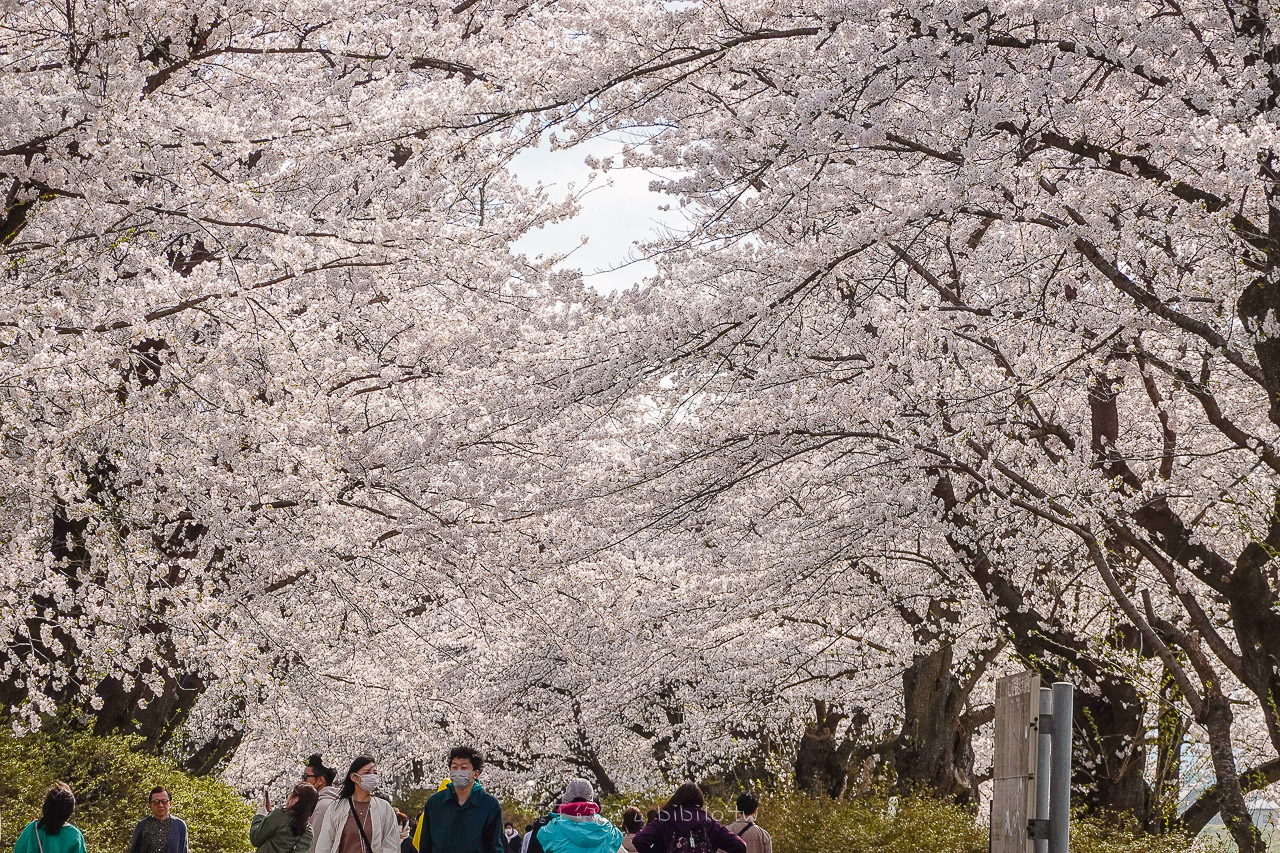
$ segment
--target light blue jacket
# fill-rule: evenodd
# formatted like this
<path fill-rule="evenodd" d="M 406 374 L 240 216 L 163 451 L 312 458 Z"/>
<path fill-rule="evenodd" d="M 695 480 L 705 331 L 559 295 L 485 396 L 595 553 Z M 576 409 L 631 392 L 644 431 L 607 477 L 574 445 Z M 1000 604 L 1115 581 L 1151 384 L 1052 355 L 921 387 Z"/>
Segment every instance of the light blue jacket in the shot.
<path fill-rule="evenodd" d="M 604 818 L 597 816 L 583 820 L 576 820 L 566 815 L 556 815 L 551 821 L 537 831 L 537 838 L 545 853 L 617 853 L 622 843 L 622 833 Z"/>

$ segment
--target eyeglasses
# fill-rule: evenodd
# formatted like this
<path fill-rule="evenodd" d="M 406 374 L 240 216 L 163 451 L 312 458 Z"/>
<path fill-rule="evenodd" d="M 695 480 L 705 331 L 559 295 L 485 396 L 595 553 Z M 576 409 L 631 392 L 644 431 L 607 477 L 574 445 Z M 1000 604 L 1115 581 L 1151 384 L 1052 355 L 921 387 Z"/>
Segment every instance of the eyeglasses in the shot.
<path fill-rule="evenodd" d="M 303 773 L 301 777 L 302 781 L 308 781 L 322 778 L 320 775 L 311 773 Z"/>
<path fill-rule="evenodd" d="M 168 805 L 171 801 L 167 799 L 161 799 L 157 800 L 150 800 L 151 805 Z"/>

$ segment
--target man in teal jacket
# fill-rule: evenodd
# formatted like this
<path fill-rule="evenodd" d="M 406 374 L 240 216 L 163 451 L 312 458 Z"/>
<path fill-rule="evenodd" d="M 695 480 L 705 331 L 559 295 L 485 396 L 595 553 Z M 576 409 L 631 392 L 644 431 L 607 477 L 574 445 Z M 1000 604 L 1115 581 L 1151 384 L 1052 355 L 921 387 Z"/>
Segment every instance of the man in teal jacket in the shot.
<path fill-rule="evenodd" d="M 503 853 L 502 813 L 499 801 L 484 790 L 478 779 L 483 766 L 483 757 L 471 747 L 461 746 L 453 749 L 449 756 L 449 782 L 427 800 L 414 837 L 414 844 L 419 853 Z"/>

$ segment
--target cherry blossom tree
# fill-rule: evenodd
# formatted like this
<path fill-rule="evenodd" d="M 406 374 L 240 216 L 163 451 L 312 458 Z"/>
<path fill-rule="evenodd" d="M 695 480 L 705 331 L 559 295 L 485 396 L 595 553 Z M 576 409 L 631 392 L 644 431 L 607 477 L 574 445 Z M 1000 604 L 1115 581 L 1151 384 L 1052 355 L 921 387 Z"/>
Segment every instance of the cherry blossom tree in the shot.
<path fill-rule="evenodd" d="M 660 514 L 728 498 L 748 479 L 786 479 L 801 458 L 828 472 L 817 505 L 856 496 L 938 513 L 935 534 L 1003 619 L 1010 641 L 1047 671 L 1075 673 L 1116 724 L 1099 759 L 1118 772 L 1104 801 L 1149 816 L 1150 794 L 1142 777 L 1149 712 L 1139 700 L 1172 683 L 1178 707 L 1210 748 L 1217 783 L 1185 816 L 1190 830 L 1219 809 L 1241 850 L 1261 849 L 1243 804 L 1243 790 L 1277 779 L 1275 580 L 1277 398 L 1273 137 L 1277 55 L 1270 11 L 1254 3 L 1067 4 L 829 3 L 796 10 L 747 2 L 575 10 L 581 67 L 532 94 L 575 135 L 640 125 L 658 131 L 629 164 L 679 170 L 665 186 L 691 213 L 690 231 L 651 247 L 662 266 L 657 280 L 615 299 L 617 316 L 582 360 L 575 386 L 599 385 L 597 411 L 616 411 L 618 394 L 648 398 L 673 427 L 635 482 L 673 481 Z M 1240 767 L 1237 723 L 1265 730 L 1268 746 L 1255 768 Z M 876 465 L 897 467 L 903 486 L 878 493 L 891 479 L 866 475 Z M 690 463 L 716 470 L 696 483 L 681 482 L 678 471 Z M 1255 700 L 1246 713 L 1233 706 L 1242 690 Z"/>

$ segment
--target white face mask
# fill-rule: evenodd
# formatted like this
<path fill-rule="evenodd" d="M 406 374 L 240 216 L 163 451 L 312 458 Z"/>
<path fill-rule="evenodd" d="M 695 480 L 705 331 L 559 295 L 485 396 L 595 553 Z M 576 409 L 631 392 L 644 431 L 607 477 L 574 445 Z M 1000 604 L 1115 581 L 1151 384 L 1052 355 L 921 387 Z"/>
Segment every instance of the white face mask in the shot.
<path fill-rule="evenodd" d="M 380 777 L 375 773 L 372 773 L 358 776 L 358 785 L 367 792 L 371 793 L 377 789 L 380 783 Z"/>
<path fill-rule="evenodd" d="M 467 787 L 473 781 L 471 771 L 451 771 L 450 775 L 450 779 L 455 789 Z"/>

